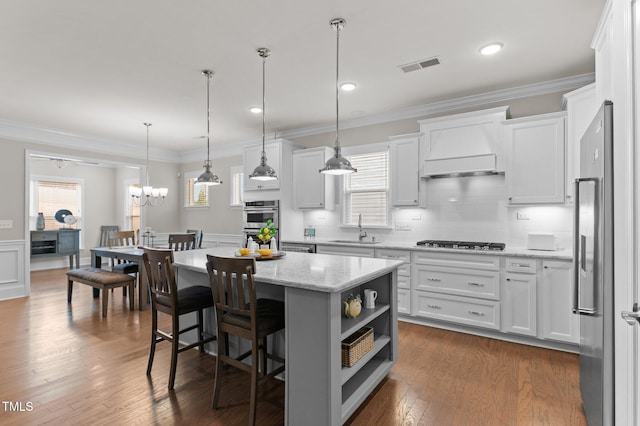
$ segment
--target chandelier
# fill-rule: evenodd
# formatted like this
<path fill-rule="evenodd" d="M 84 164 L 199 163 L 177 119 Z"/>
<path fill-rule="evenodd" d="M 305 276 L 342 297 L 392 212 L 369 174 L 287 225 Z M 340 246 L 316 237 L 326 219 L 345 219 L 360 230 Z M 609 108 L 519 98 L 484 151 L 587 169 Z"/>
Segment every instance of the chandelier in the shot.
<path fill-rule="evenodd" d="M 141 206 L 152 206 L 150 207 L 160 206 L 164 201 L 168 193 L 168 188 L 155 188 L 150 185 L 149 168 L 149 127 L 153 124 L 149 123 L 142 123 L 147 127 L 146 146 L 146 165 L 145 169 L 146 173 L 146 178 L 145 185 L 141 188 L 138 186 L 129 186 L 129 193 L 132 197 L 134 204 Z"/>

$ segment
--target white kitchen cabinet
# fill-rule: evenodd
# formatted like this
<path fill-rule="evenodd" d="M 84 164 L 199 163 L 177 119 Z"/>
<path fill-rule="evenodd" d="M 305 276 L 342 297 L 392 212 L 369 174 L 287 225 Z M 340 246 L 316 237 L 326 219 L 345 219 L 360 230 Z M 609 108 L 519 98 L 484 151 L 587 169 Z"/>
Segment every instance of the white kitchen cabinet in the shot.
<path fill-rule="evenodd" d="M 262 144 L 250 146 L 244 148 L 244 191 L 250 191 L 272 189 L 279 189 L 282 176 L 281 166 L 282 148 L 282 144 L 279 140 L 265 144 L 265 151 L 267 159 L 267 163 L 275 170 L 279 178 L 271 181 L 259 181 L 248 178 L 249 176 L 260 163 L 262 150 Z"/>
<path fill-rule="evenodd" d="M 390 147 L 390 170 L 391 198 L 392 206 L 396 207 L 411 206 L 417 206 L 419 203 L 419 140 L 421 133 L 412 134 L 390 137 L 391 142 Z"/>
<path fill-rule="evenodd" d="M 573 280 L 572 271 L 572 263 L 565 261 L 556 261 L 542 260 L 542 272 L 539 309 L 541 328 L 539 335 L 541 338 L 570 343 L 579 344 L 579 315 L 573 314 L 572 309 Z"/>
<path fill-rule="evenodd" d="M 565 203 L 565 112 L 561 112 L 507 120 L 503 122 L 504 136 L 507 154 L 506 174 L 507 194 L 507 205 L 551 203 Z"/>
<path fill-rule="evenodd" d="M 381 258 L 404 261 L 404 263 L 398 267 L 397 271 L 398 303 L 398 313 L 409 315 L 411 314 L 411 252 L 407 250 L 390 249 L 382 248 L 376 248 L 374 253 L 376 258 Z"/>
<path fill-rule="evenodd" d="M 412 252 L 412 286 L 413 316 L 433 319 L 477 327 L 500 330 L 500 258 L 495 256 L 460 254 L 432 252 Z"/>
<path fill-rule="evenodd" d="M 536 260 L 529 258 L 506 258 L 504 287 L 502 294 L 502 324 L 501 331 L 508 333 L 512 333 L 536 337 L 537 331 L 537 289 Z"/>
<path fill-rule="evenodd" d="M 580 142 L 581 138 L 597 112 L 600 105 L 597 101 L 595 83 L 588 85 L 563 95 L 563 107 L 567 112 L 567 143 L 566 174 L 567 178 L 566 187 L 566 200 L 571 203 L 573 202 L 574 192 L 574 180 L 580 176 Z"/>
<path fill-rule="evenodd" d="M 323 168 L 327 160 L 334 154 L 333 150 L 327 147 L 313 148 L 293 151 L 294 203 L 297 209 L 324 209 L 333 210 L 335 207 L 335 183 L 333 175 L 320 173 L 319 170 Z"/>

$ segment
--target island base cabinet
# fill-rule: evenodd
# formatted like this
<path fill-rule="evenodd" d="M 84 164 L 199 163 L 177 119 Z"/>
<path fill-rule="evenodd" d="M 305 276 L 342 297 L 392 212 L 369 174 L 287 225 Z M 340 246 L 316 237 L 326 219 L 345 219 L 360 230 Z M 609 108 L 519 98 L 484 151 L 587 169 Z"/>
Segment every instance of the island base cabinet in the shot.
<path fill-rule="evenodd" d="M 297 288 L 287 288 L 285 295 L 286 323 L 285 338 L 287 342 L 286 367 L 287 384 L 286 389 L 285 425 L 336 425 L 345 423 L 389 372 L 397 359 L 397 271 L 382 276 L 339 293 L 326 293 Z M 351 367 L 342 367 L 341 342 L 365 326 L 374 328 L 374 340 L 373 349 L 365 354 Z M 371 289 L 378 292 L 375 308 L 369 309 L 363 307 L 359 317 L 347 318 L 344 314 L 344 302 L 350 294 L 364 296 L 364 289 Z M 313 401 L 309 401 L 309 395 L 313 395 Z M 288 318 L 297 318 L 290 322 Z"/>

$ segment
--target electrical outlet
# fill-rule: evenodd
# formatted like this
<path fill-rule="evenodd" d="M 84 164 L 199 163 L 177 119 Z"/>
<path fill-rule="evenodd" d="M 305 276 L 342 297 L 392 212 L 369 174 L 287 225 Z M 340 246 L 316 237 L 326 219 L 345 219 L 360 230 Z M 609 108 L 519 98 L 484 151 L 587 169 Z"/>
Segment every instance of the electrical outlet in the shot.
<path fill-rule="evenodd" d="M 526 221 L 530 220 L 530 216 L 526 213 L 522 212 L 517 212 L 516 215 L 516 220 L 521 221 Z"/>
<path fill-rule="evenodd" d="M 12 229 L 13 227 L 13 221 L 11 220 L 0 220 L 0 229 Z"/>
<path fill-rule="evenodd" d="M 410 231 L 411 229 L 410 225 L 408 224 L 396 224 L 395 226 L 395 230 L 402 231 Z"/>

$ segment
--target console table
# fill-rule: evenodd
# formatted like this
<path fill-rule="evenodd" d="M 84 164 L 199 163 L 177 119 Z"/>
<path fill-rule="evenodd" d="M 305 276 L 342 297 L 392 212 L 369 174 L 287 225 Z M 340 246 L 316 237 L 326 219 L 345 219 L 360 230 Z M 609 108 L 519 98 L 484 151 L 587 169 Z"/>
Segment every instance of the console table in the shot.
<path fill-rule="evenodd" d="M 31 231 L 31 257 L 36 258 L 56 256 L 69 256 L 69 265 L 70 269 L 74 269 L 74 256 L 75 258 L 75 268 L 79 268 L 80 261 L 79 256 L 80 252 L 79 245 L 79 229 L 61 229 L 55 230 Z"/>

